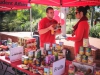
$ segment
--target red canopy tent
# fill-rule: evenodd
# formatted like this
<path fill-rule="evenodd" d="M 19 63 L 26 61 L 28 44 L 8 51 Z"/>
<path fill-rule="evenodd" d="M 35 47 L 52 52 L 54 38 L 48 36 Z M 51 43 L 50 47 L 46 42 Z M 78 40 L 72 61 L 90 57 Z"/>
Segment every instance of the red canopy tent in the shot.
<path fill-rule="evenodd" d="M 17 10 L 28 9 L 30 8 L 19 8 L 15 7 L 11 8 L 7 7 L 0 7 L 0 11 L 6 11 Z"/>
<path fill-rule="evenodd" d="M 26 8 L 29 8 L 30 6 L 30 4 L 28 0 L 0 0 L 0 6 L 11 7 Z"/>
<path fill-rule="evenodd" d="M 25 9 L 29 9 L 31 7 L 29 1 L 27 0 L 0 0 L 0 11 L 5 11 L 16 10 Z"/>
<path fill-rule="evenodd" d="M 44 1 L 40 0 L 31 0 L 31 3 L 41 4 L 53 6 L 61 6 L 63 7 L 67 6 L 65 7 L 76 6 L 86 6 L 87 5 L 92 6 L 96 6 L 100 5 L 100 0 L 42 0 Z"/>

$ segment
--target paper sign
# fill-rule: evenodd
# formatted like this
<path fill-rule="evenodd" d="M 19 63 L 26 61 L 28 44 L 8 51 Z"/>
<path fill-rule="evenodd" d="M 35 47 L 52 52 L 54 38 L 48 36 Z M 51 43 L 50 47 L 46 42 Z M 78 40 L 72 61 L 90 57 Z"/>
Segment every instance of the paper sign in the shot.
<path fill-rule="evenodd" d="M 60 59 L 60 60 L 53 63 L 53 75 L 62 75 L 64 73 L 65 69 L 65 60 L 67 59 L 64 58 L 62 59 Z"/>
<path fill-rule="evenodd" d="M 12 62 L 16 61 L 21 60 L 23 53 L 23 47 L 21 45 L 20 47 L 10 48 L 10 61 Z"/>

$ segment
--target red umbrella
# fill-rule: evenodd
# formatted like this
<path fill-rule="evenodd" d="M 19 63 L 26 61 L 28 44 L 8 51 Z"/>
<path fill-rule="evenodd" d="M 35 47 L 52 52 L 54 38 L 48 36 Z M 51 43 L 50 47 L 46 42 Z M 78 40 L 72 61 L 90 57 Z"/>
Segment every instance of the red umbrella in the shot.
<path fill-rule="evenodd" d="M 44 1 L 40 0 L 31 0 L 31 3 L 42 4 L 46 5 L 59 6 L 64 6 L 62 7 L 69 6 L 67 7 L 72 6 L 86 6 L 87 5 L 92 6 L 96 6 L 100 5 L 100 0 L 42 0 Z"/>

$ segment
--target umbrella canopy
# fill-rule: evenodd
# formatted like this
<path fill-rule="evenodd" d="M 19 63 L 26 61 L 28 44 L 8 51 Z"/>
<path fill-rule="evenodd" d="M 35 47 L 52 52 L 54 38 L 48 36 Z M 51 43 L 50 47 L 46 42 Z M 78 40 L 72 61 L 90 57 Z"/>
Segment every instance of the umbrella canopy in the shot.
<path fill-rule="evenodd" d="M 69 6 L 67 7 L 72 6 L 86 6 L 87 5 L 92 6 L 96 6 L 100 5 L 100 0 L 31 0 L 31 3 L 41 4 L 53 6 L 62 6 L 64 7 L 67 6 L 65 7 Z"/>

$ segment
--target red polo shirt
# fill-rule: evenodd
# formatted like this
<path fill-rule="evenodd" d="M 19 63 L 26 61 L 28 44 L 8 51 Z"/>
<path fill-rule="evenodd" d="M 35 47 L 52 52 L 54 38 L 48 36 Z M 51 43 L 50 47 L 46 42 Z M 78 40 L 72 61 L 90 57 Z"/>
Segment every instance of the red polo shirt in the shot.
<path fill-rule="evenodd" d="M 43 34 L 40 34 L 40 47 L 44 47 L 45 42 L 46 43 L 50 43 L 52 46 L 52 43 L 55 43 L 55 35 L 53 35 L 51 34 L 51 30 L 49 30 L 49 31 Z M 46 17 L 44 18 L 40 21 L 38 26 L 38 30 L 44 29 L 48 27 L 53 24 L 57 24 L 57 21 L 53 19 L 51 20 Z"/>

